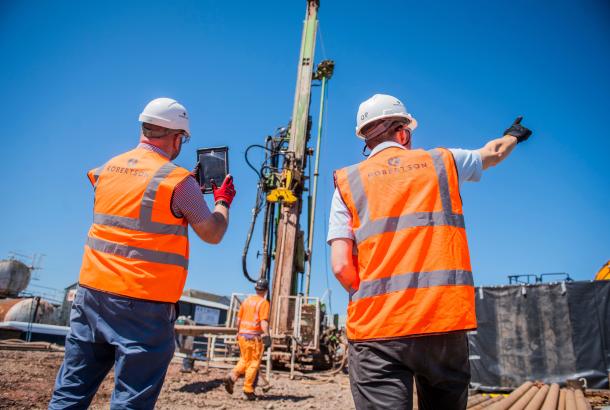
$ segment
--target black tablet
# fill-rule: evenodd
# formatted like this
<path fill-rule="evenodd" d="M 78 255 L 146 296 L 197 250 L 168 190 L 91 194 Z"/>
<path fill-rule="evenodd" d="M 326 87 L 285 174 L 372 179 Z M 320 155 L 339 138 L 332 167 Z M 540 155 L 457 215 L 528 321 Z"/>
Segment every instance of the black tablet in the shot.
<path fill-rule="evenodd" d="M 203 193 L 212 193 L 212 188 L 211 181 L 213 180 L 217 186 L 220 186 L 229 172 L 228 157 L 228 146 L 223 147 L 207 148 L 202 148 L 197 150 L 197 158 L 200 165 L 199 172 L 199 178 Z"/>

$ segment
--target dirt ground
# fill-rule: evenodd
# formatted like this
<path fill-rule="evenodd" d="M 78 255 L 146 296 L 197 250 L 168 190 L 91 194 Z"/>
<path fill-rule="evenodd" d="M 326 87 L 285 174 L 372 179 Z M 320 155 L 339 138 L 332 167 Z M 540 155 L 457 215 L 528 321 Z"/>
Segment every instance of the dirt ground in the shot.
<path fill-rule="evenodd" d="M 342 374 L 322 380 L 316 379 L 290 380 L 286 374 L 274 372 L 272 378 L 272 389 L 265 393 L 257 391 L 260 396 L 257 401 L 251 402 L 241 400 L 241 388 L 243 379 L 238 382 L 233 396 L 228 396 L 221 382 L 227 370 L 211 369 L 207 374 L 201 362 L 196 363 L 197 373 L 180 373 L 180 359 L 173 359 L 156 407 L 160 409 L 290 409 L 354 409 L 347 376 Z M 49 401 L 56 374 L 63 358 L 63 353 L 29 352 L 0 350 L 0 409 L 45 409 Z M 113 386 L 112 371 L 102 384 L 92 403 L 91 409 L 108 409 Z"/>
<path fill-rule="evenodd" d="M 348 377 L 344 374 L 325 377 L 318 375 L 313 378 L 290 380 L 287 373 L 274 372 L 272 376 L 272 389 L 265 393 L 257 389 L 258 399 L 254 402 L 241 399 L 242 378 L 237 384 L 233 395 L 229 396 L 224 389 L 222 380 L 227 370 L 213 369 L 206 373 L 203 363 L 197 362 L 196 367 L 197 371 L 192 373 L 180 373 L 181 361 L 176 358 L 171 364 L 162 390 L 156 408 L 177 410 L 188 409 L 324 409 L 338 410 L 353 409 L 354 405 L 350 394 Z M 50 398 L 55 377 L 63 358 L 63 353 L 33 352 L 0 350 L 0 409 L 46 409 Z M 108 409 L 113 386 L 113 376 L 111 371 L 94 398 L 91 409 Z M 610 404 L 610 390 L 588 395 L 589 402 L 597 409 Z"/>

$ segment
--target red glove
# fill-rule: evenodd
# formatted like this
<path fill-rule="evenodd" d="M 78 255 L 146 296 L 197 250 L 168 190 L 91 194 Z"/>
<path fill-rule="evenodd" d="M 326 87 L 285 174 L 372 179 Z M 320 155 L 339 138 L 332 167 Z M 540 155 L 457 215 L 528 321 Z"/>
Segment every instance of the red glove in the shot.
<path fill-rule="evenodd" d="M 234 187 L 232 175 L 227 175 L 224 181 L 220 187 L 216 187 L 215 181 L 211 181 L 212 187 L 215 203 L 222 201 L 226 204 L 227 208 L 229 208 L 236 194 L 236 191 Z"/>

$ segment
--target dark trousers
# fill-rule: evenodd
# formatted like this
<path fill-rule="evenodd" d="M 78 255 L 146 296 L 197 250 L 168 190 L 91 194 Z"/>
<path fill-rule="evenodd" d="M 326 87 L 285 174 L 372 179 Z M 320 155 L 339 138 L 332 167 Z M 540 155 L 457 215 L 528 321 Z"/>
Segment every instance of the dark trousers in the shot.
<path fill-rule="evenodd" d="M 70 318 L 70 330 L 66 338 L 64 361 L 58 373 L 49 409 L 84 409 L 88 408 L 99 386 L 114 364 L 115 385 L 110 404 L 110 409 L 153 409 L 161 389 L 167 369 L 175 351 L 174 326 L 176 315 L 174 305 L 169 303 L 159 303 L 122 297 L 86 288 L 80 287 L 77 292 L 72 307 Z"/>
<path fill-rule="evenodd" d="M 381 341 L 349 342 L 349 371 L 351 391 L 357 410 L 382 409 L 412 409 L 413 379 L 417 388 L 419 410 L 466 410 L 468 395 L 468 387 L 470 380 L 469 352 L 467 337 L 464 331 L 446 334 L 396 339 Z"/>

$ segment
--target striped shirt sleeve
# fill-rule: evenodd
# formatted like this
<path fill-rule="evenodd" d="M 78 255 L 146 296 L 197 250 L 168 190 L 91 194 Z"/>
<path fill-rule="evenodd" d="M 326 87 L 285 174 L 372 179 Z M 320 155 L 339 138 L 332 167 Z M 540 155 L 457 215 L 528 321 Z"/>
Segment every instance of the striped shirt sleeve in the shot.
<path fill-rule="evenodd" d="M 209 208 L 204 200 L 203 195 L 197 182 L 193 177 L 188 177 L 178 184 L 174 190 L 171 206 L 172 210 L 177 217 L 184 217 L 191 226 L 202 222 L 209 218 L 211 213 Z"/>

